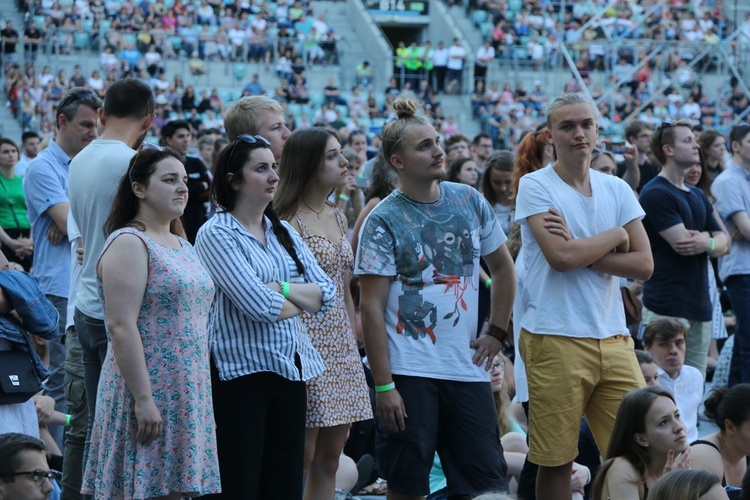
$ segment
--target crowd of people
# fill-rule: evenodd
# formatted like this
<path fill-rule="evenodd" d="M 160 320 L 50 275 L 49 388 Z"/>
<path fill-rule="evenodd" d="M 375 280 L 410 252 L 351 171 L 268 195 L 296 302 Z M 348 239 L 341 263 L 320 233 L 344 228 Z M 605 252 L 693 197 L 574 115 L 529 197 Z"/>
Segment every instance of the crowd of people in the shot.
<path fill-rule="evenodd" d="M 201 135 L 199 156 L 187 155 L 194 138 L 187 120 L 165 122 L 158 145 L 148 135 L 157 116 L 154 90 L 137 78 L 121 78 L 107 88 L 103 100 L 84 87 L 65 91 L 57 109 L 55 138 L 40 152 L 38 135 L 27 131 L 19 148 L 11 139 L 0 140 L 0 172 L 10 217 L 2 213 L 2 325 L 14 309 L 23 321 L 0 336 L 0 354 L 26 344 L 35 379 L 44 379 L 42 392 L 0 405 L 0 496 L 11 497 L 175 498 L 200 495 L 219 498 L 332 498 L 337 489 L 436 499 L 513 492 L 520 498 L 660 498 L 687 481 L 721 498 L 745 498 L 750 443 L 743 430 L 750 414 L 747 292 L 750 195 L 750 126 L 735 126 L 727 139 L 715 130 L 696 131 L 689 120 L 660 125 L 630 122 L 624 160 L 618 164 L 599 136 L 593 102 L 579 94 L 562 94 L 547 104 L 545 125 L 524 135 L 517 152 L 494 150 L 490 134 L 443 136 L 416 100 L 400 97 L 391 104 L 397 117 L 383 128 L 381 147 L 370 153 L 361 131 L 342 138 L 329 126 L 287 129 L 282 105 L 267 96 L 246 96 L 231 104 L 224 115 L 226 138 L 217 130 Z M 706 374 L 713 371 L 715 391 L 705 402 L 706 416 L 715 420 L 720 431 L 698 438 L 698 415 Z M 728 376 L 710 361 L 727 336 L 727 324 L 735 335 L 721 350 Z M 625 306 L 623 289 L 643 300 L 634 313 Z"/>

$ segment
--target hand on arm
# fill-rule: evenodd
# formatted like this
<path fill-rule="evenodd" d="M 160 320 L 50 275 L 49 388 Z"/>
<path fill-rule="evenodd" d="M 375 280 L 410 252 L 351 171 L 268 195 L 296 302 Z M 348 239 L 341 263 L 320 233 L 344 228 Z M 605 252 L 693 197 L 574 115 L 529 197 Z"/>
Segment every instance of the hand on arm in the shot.
<path fill-rule="evenodd" d="M 360 279 L 361 287 L 361 307 L 365 348 L 376 386 L 386 385 L 392 382 L 388 345 L 388 337 L 385 327 L 385 309 L 390 287 L 390 278 L 386 276 L 362 275 Z M 382 424 L 392 432 L 404 431 L 405 426 L 406 411 L 397 388 L 384 392 L 376 392 L 376 407 L 378 418 Z"/>
<path fill-rule="evenodd" d="M 546 219 L 552 212 L 544 212 L 528 217 L 527 221 L 535 238 L 551 267 L 560 273 L 589 266 L 620 245 L 626 244 L 629 240 L 628 232 L 622 227 L 616 227 L 591 237 L 565 240 L 565 236 L 551 232 L 546 226 Z"/>
<path fill-rule="evenodd" d="M 648 280 L 653 272 L 653 258 L 647 234 L 640 219 L 636 218 L 625 225 L 624 229 L 629 237 L 625 245 L 619 245 L 615 253 L 607 253 L 591 265 L 593 269 L 617 276 L 640 280 Z"/>
<path fill-rule="evenodd" d="M 732 231 L 732 241 L 750 241 L 750 216 L 747 211 L 734 212 L 730 217 L 735 226 Z"/>
<path fill-rule="evenodd" d="M 138 425 L 136 440 L 147 445 L 162 433 L 163 421 L 154 401 L 140 334 L 137 323 L 148 278 L 148 256 L 144 244 L 136 235 L 124 234 L 114 240 L 101 258 L 99 271 L 102 278 L 106 308 L 106 324 L 111 336 L 113 351 L 127 388 L 135 402 L 135 414 Z"/>
<path fill-rule="evenodd" d="M 67 229 L 67 222 L 70 205 L 67 201 L 62 203 L 59 203 L 47 209 L 47 214 L 53 219 L 53 223 L 48 231 L 47 236 L 50 241 L 54 244 L 59 243 L 68 234 Z M 57 241 L 52 241 L 54 237 Z M 61 237 L 59 233 L 63 233 Z"/>

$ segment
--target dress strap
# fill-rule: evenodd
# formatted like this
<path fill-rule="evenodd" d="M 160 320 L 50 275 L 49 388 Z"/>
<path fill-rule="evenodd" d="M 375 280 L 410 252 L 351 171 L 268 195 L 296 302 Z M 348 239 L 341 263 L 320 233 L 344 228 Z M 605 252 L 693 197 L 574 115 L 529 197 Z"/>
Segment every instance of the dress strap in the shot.
<path fill-rule="evenodd" d="M 348 234 L 347 229 L 347 225 L 345 217 L 342 211 L 338 208 L 334 206 L 334 211 L 342 234 L 342 238 L 347 238 Z"/>
<path fill-rule="evenodd" d="M 691 447 L 700 444 L 707 445 L 714 448 L 718 452 L 720 453 L 720 450 L 717 445 L 709 441 L 705 440 L 700 440 L 700 439 L 695 441 L 690 444 Z"/>
<path fill-rule="evenodd" d="M 299 214 L 295 214 L 295 218 L 302 232 L 302 237 L 304 238 L 310 235 L 310 233 L 308 229 L 302 221 L 301 216 L 300 218 Z"/>

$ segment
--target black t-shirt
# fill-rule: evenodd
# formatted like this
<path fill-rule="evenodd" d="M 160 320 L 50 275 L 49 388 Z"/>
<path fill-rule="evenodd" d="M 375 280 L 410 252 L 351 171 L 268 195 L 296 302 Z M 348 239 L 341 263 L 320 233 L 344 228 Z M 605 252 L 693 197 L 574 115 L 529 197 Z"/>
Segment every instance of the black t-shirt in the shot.
<path fill-rule="evenodd" d="M 24 34 L 25 38 L 28 38 L 38 42 L 42 41 L 44 37 L 43 33 L 39 29 L 31 30 L 30 28 L 25 30 Z M 26 50 L 30 50 L 34 52 L 38 51 L 38 43 L 26 43 L 25 46 Z"/>
<path fill-rule="evenodd" d="M 194 244 L 198 230 L 206 219 L 206 209 L 205 204 L 208 199 L 211 182 L 206 166 L 201 159 L 190 156 L 186 156 L 184 164 L 188 178 L 187 185 L 189 193 L 188 202 L 183 215 L 182 220 L 185 231 L 189 241 Z"/>
<path fill-rule="evenodd" d="M 643 223 L 649 238 L 654 260 L 654 272 L 650 280 L 645 283 L 643 302 L 645 307 L 657 314 L 687 319 L 694 321 L 710 321 L 712 316 L 711 302 L 708 291 L 708 259 L 705 253 L 693 256 L 682 256 L 675 252 L 672 247 L 659 233 L 682 222 L 687 230 L 718 232 L 722 230 L 713 215 L 713 209 L 703 190 L 688 185 L 689 191 L 685 191 L 675 186 L 663 177 L 657 176 L 644 187 L 638 199 L 646 213 Z"/>
<path fill-rule="evenodd" d="M 636 190 L 636 191 L 640 193 L 644 186 L 655 177 L 657 176 L 660 171 L 658 167 L 653 164 L 647 159 L 643 164 L 639 166 L 640 174 L 640 182 Z M 622 178 L 626 170 L 626 165 L 624 161 L 617 164 L 617 176 Z"/>
<path fill-rule="evenodd" d="M 18 39 L 19 35 L 15 29 L 8 30 L 7 28 L 0 31 L 0 36 L 2 39 L 4 50 L 3 48 L 3 53 L 7 54 L 11 54 L 15 53 L 15 49 L 17 42 L 11 42 L 7 40 L 12 39 Z"/>

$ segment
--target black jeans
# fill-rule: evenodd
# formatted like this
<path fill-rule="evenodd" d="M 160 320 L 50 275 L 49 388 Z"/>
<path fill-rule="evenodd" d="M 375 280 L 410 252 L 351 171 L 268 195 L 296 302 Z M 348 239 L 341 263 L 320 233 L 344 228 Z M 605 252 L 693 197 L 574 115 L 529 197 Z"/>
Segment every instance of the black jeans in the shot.
<path fill-rule="evenodd" d="M 292 381 L 272 372 L 259 372 L 226 381 L 219 380 L 218 371 L 212 358 L 211 365 L 213 400 L 217 429 L 218 452 L 222 489 L 222 494 L 210 495 L 203 498 L 241 499 L 246 500 L 262 499 L 299 500 L 303 492 L 303 463 L 305 432 L 305 419 L 307 400 L 305 383 L 301 381 Z"/>

